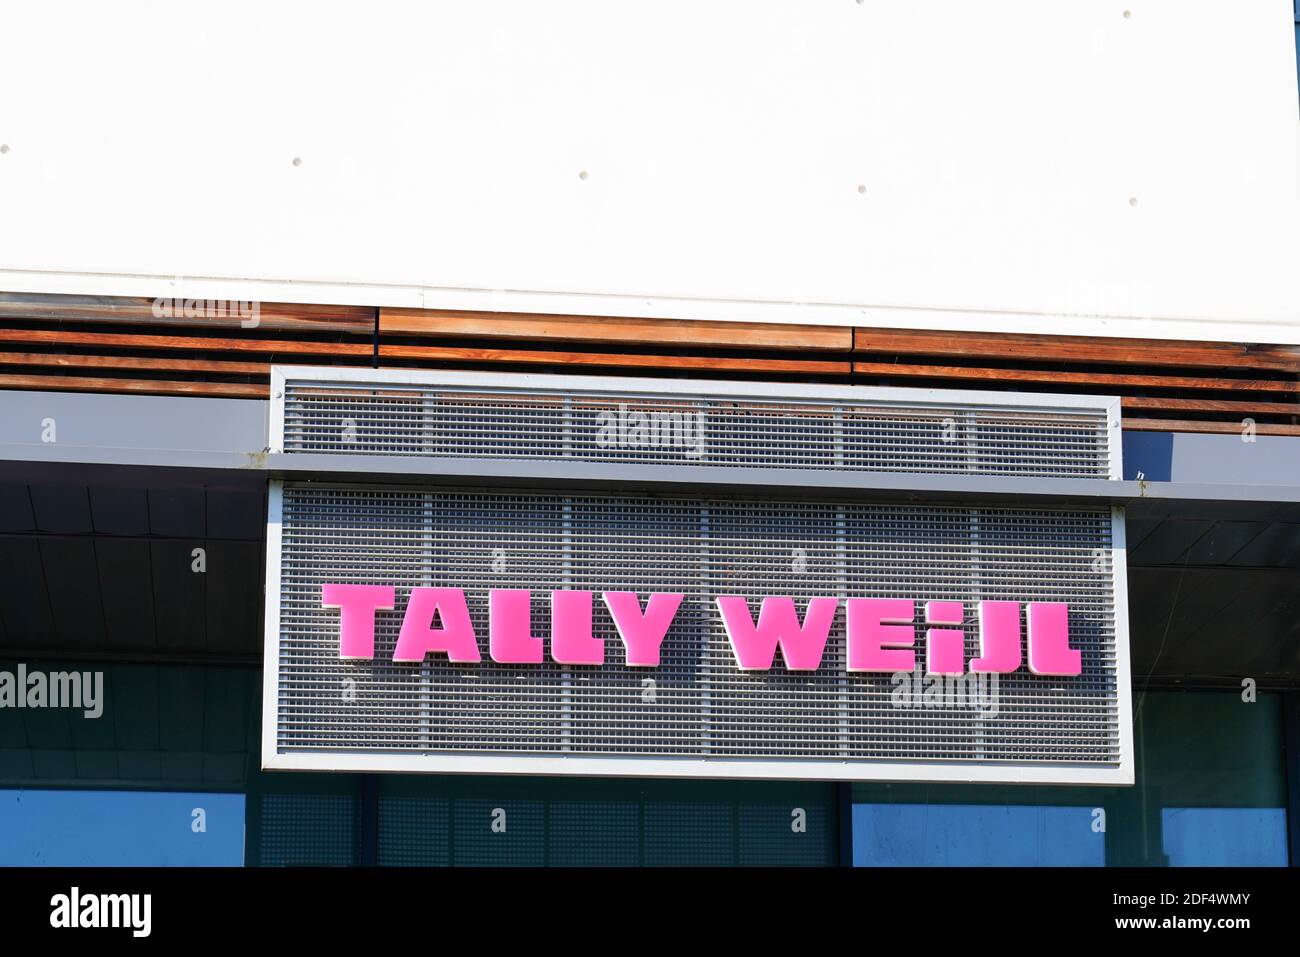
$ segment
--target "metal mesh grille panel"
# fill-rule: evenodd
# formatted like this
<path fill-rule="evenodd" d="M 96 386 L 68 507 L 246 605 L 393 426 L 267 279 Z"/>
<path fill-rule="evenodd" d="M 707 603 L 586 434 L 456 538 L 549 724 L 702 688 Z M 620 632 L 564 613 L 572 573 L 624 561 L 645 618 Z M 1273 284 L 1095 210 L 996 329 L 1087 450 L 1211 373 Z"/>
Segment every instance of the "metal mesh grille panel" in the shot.
<path fill-rule="evenodd" d="M 259 864 L 263 866 L 351 866 L 355 857 L 355 801 L 350 797 L 338 795 L 270 794 L 262 796 Z"/>
<path fill-rule="evenodd" d="M 856 764 L 884 761 L 1112 767 L 1121 760 L 1111 517 L 1109 509 L 1007 508 L 484 491 L 287 484 L 283 489 L 278 706 L 275 745 L 280 753 L 319 751 L 412 754 L 493 754 L 805 760 Z M 982 599 L 1068 601 L 1071 609 L 1071 645 L 1082 650 L 1083 675 L 1060 679 L 1020 671 L 1000 678 L 995 716 L 967 707 L 903 707 L 891 675 L 846 674 L 843 603 L 818 672 L 787 672 L 779 656 L 768 672 L 740 672 L 713 602 L 714 595 L 793 594 L 801 615 L 810 597 L 908 597 L 964 603 L 968 658 L 978 656 L 975 603 Z M 548 635 L 550 589 L 684 593 L 686 597 L 663 644 L 660 668 L 630 669 L 612 622 L 597 598 L 593 624 L 607 651 L 603 666 L 499 665 L 487 655 L 487 595 L 490 588 L 530 588 L 534 635 Z M 419 585 L 464 588 L 484 660 L 461 666 L 432 655 L 421 665 L 390 662 L 410 588 Z M 377 613 L 375 660 L 357 663 L 338 658 L 338 611 L 320 607 L 325 582 L 385 583 L 397 587 L 397 609 Z M 919 649 L 926 627 L 917 619 Z"/>
<path fill-rule="evenodd" d="M 535 389 L 326 382 L 287 379 L 283 396 L 283 451 L 439 458 L 477 458 L 726 467 L 1108 478 L 1112 475 L 1107 408 L 1018 408 L 962 403 L 941 404 L 875 399 L 773 399 L 702 393 L 686 395 L 572 389 L 554 393 Z"/>

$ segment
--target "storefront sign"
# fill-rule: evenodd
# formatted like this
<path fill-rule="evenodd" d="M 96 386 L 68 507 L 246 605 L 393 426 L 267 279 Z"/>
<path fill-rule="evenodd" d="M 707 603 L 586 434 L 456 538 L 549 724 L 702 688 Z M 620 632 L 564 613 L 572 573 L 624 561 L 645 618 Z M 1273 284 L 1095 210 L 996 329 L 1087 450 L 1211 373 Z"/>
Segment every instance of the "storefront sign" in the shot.
<path fill-rule="evenodd" d="M 811 597 L 802 622 L 792 596 L 764 596 L 757 623 L 753 620 L 749 598 L 728 594 L 714 599 L 739 669 L 747 671 L 771 670 L 778 648 L 788 671 L 812 671 L 821 667 L 831 628 L 841 603 L 837 598 Z M 411 592 L 391 661 L 419 663 L 428 655 L 445 655 L 449 662 L 476 663 L 483 660 L 463 589 L 415 587 Z M 916 669 L 915 601 L 891 598 L 851 598 L 845 601 L 848 672 L 910 672 Z M 625 663 L 632 667 L 658 667 L 661 645 L 684 596 L 679 593 L 650 593 L 644 607 L 635 592 L 615 591 L 600 594 L 625 649 Z M 395 586 L 334 583 L 322 587 L 322 605 L 340 610 L 339 658 L 357 660 L 375 657 L 375 621 L 377 610 L 395 608 Z M 605 643 L 593 633 L 593 592 L 557 589 L 550 593 L 550 659 L 564 665 L 605 665 Z M 488 591 L 490 657 L 499 664 L 539 664 L 545 659 L 544 640 L 531 632 L 531 591 L 520 589 L 493 589 Z M 1076 676 L 1081 672 L 1081 653 L 1069 646 L 1067 603 L 1028 602 L 1028 669 L 1036 675 Z M 985 601 L 978 602 L 979 656 L 969 662 L 972 673 L 1010 673 L 1022 666 L 1022 608 L 1017 602 Z M 965 643 L 961 602 L 925 601 L 925 623 L 948 626 L 925 631 L 925 670 L 927 674 L 956 675 L 966 674 Z"/>
<path fill-rule="evenodd" d="M 466 491 L 311 483 L 273 488 L 273 607 L 269 610 L 266 765 L 273 768 L 396 771 L 667 775 L 794 778 L 1125 783 L 1130 773 L 1123 605 L 1117 600 L 1115 544 L 1123 528 L 1114 511 L 566 494 L 554 491 Z"/>
<path fill-rule="evenodd" d="M 271 450 L 319 476 L 272 484 L 269 503 L 263 765 L 294 770 L 1124 784 L 1133 782 L 1123 522 L 1101 487 L 1120 476 L 1119 407 L 1114 399 L 800 385 L 354 369 L 275 369 L 272 381 Z M 1032 494 L 1053 485 L 1079 498 Z"/>

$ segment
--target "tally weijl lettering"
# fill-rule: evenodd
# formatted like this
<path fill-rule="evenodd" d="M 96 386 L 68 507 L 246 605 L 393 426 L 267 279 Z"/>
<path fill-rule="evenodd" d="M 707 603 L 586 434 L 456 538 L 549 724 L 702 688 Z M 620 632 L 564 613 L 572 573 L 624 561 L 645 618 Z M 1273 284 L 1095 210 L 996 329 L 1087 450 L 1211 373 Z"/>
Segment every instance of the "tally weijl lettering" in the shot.
<path fill-rule="evenodd" d="M 837 598 L 810 598 L 801 621 L 792 596 L 763 596 L 756 622 L 748 597 L 725 594 L 714 599 L 740 670 L 770 670 L 779 649 L 787 670 L 809 671 L 819 669 L 840 602 Z M 476 663 L 482 657 L 463 588 L 416 587 L 411 590 L 392 661 L 416 663 L 430 654 L 445 654 L 451 662 Z M 847 671 L 892 673 L 916 670 L 916 601 L 904 598 L 851 598 L 846 600 Z M 624 646 L 629 667 L 658 666 L 661 646 L 684 597 L 678 593 L 650 593 L 644 606 L 635 592 L 601 592 L 600 596 Z M 396 608 L 395 586 L 330 583 L 322 587 L 322 606 L 340 610 L 340 659 L 364 660 L 374 658 L 376 612 Z M 505 664 L 539 664 L 546 658 L 545 640 L 531 632 L 531 592 L 525 589 L 489 590 L 488 645 L 492 661 Z M 605 659 L 604 641 L 593 634 L 594 592 L 577 590 L 551 591 L 550 659 L 562 665 L 602 665 Z M 1082 669 L 1081 652 L 1069 645 L 1069 605 L 1058 602 L 1028 602 L 1024 608 L 1030 672 L 1041 675 L 1078 676 Z M 978 603 L 979 655 L 969 660 L 969 673 L 1011 673 L 1020 668 L 1024 660 L 1021 638 L 1022 606 L 1016 601 L 982 601 Z M 927 674 L 956 675 L 967 673 L 962 603 L 953 601 L 924 602 L 924 651 Z"/>

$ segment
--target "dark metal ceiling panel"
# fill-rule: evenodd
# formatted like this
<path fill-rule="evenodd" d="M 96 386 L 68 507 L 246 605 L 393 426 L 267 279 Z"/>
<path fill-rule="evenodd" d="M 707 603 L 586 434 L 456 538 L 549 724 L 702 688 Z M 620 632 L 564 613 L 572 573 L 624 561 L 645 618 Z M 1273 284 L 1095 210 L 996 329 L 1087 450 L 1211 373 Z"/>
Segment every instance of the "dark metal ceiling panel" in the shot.
<path fill-rule="evenodd" d="M 1236 641 L 1240 634 L 1249 631 L 1253 623 L 1265 615 L 1268 610 L 1285 601 L 1297 584 L 1290 576 L 1262 572 L 1247 580 L 1231 576 L 1226 577 L 1219 588 L 1232 594 L 1232 600 L 1217 612 L 1191 628 L 1186 637 L 1188 641 L 1212 653 Z"/>
<path fill-rule="evenodd" d="M 185 488 L 149 488 L 148 495 L 150 518 L 150 530 L 153 535 L 163 537 L 184 537 L 203 538 L 206 534 L 206 509 L 203 489 Z"/>
<path fill-rule="evenodd" d="M 63 648 L 89 652 L 104 647 L 105 633 L 103 607 L 100 592 L 98 570 L 93 540 L 89 538 L 56 538 L 41 539 L 40 549 L 50 604 L 55 623 L 58 645 Z"/>
<path fill-rule="evenodd" d="M 207 493 L 207 534 L 210 539 L 237 539 L 251 541 L 261 541 L 265 535 L 266 509 L 264 489 L 252 492 L 218 489 L 210 489 Z"/>
<path fill-rule="evenodd" d="M 0 532 L 23 532 L 35 530 L 35 523 L 28 488 L 26 484 L 1 484 L 0 489 Z"/>
<path fill-rule="evenodd" d="M 89 491 L 94 529 L 98 535 L 144 536 L 149 534 L 149 514 L 147 492 L 142 488 L 106 487 L 91 487 Z"/>
<path fill-rule="evenodd" d="M 1300 677 L 1295 641 L 1289 637 L 1300 614 L 1300 576 L 1289 570 L 1188 569 L 1180 587 L 1181 568 L 1138 568 L 1130 570 L 1130 596 L 1132 671 L 1139 688 L 1148 676 L 1183 679 L 1252 677 L 1259 680 Z"/>
<path fill-rule="evenodd" d="M 193 549 L 205 547 L 206 542 L 191 540 L 152 540 L 150 544 L 158 648 L 165 650 L 201 650 L 206 648 L 206 573 L 193 571 Z"/>
<path fill-rule="evenodd" d="M 1240 635 L 1239 650 L 1245 660 L 1246 673 L 1275 674 L 1281 672 L 1295 672 L 1300 662 L 1297 646 L 1291 636 L 1300 617 L 1300 576 L 1294 576 L 1294 586 L 1290 593 L 1271 607 L 1266 614 L 1256 620 Z"/>
<path fill-rule="evenodd" d="M 1215 523 L 1209 531 L 1194 543 L 1182 559 L 1191 565 L 1222 565 L 1229 564 L 1230 559 L 1266 530 L 1270 526 L 1262 522 L 1248 522 L 1227 521 Z"/>
<path fill-rule="evenodd" d="M 1227 564 L 1235 566 L 1252 567 L 1300 567 L 1300 524 L 1272 524 L 1271 525 L 1230 559 Z"/>
<path fill-rule="evenodd" d="M 34 485 L 29 488 L 35 513 L 37 530 L 63 534 L 89 534 L 92 530 L 91 515 L 87 488 L 79 485 Z"/>
<path fill-rule="evenodd" d="M 1162 642 L 1167 648 L 1192 623 L 1197 623 L 1232 600 L 1232 594 L 1224 594 L 1213 588 L 1213 572 L 1195 568 L 1142 569 L 1143 574 L 1130 573 L 1130 631 L 1134 674 L 1146 673 L 1138 668 L 1139 662 L 1151 660 L 1164 653 L 1161 649 Z M 1141 591 L 1141 597 L 1134 601 L 1133 594 L 1135 584 Z"/>
<path fill-rule="evenodd" d="M 154 610 L 153 578 L 150 562 L 149 542 L 139 539 L 98 538 L 95 542 L 99 578 L 104 612 L 107 646 L 116 651 L 157 650 Z"/>
<path fill-rule="evenodd" d="M 207 649 L 214 652 L 255 654 L 261 646 L 262 594 L 262 547 L 260 543 L 219 541 L 208 541 L 207 546 Z"/>
<path fill-rule="evenodd" d="M 1129 551 L 1130 565 L 1166 565 L 1175 563 L 1196 541 L 1208 532 L 1212 525 L 1210 521 L 1188 521 L 1184 522 L 1163 522 L 1155 529 L 1135 548 Z"/>
<path fill-rule="evenodd" d="M 1162 524 L 1163 518 L 1135 519 L 1130 516 L 1126 518 L 1126 542 L 1130 556 L 1144 540 Z"/>
<path fill-rule="evenodd" d="M 4 617 L 6 637 L 11 647 L 33 647 L 52 644 L 55 638 L 54 622 L 46 588 L 39 547 L 35 539 L 8 538 L 0 537 L 0 616 Z"/>

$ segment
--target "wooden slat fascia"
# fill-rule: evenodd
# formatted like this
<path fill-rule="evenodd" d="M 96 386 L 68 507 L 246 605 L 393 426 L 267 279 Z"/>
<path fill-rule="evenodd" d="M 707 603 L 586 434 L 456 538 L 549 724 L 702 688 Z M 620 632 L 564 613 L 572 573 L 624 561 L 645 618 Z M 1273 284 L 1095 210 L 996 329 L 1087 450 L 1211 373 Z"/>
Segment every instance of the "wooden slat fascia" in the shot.
<path fill-rule="evenodd" d="M 1023 334 L 942 332 L 925 330 L 895 330 L 858 328 L 854 330 L 854 353 L 949 357 L 959 356 L 991 359 L 1076 362 L 1155 366 L 1261 369 L 1300 372 L 1300 347 L 1280 345 L 1253 345 L 1228 343 Z"/>
<path fill-rule="evenodd" d="M 242 329 L 245 319 L 235 303 L 232 316 L 230 301 L 162 298 L 156 311 L 155 299 L 140 297 L 94 297 L 0 293 L 0 318 L 114 323 L 202 328 Z M 327 331 L 373 335 L 376 311 L 373 307 L 257 302 L 257 328 L 287 331 Z M 200 308 L 199 315 L 185 315 Z"/>
<path fill-rule="evenodd" d="M 1300 394 L 1300 382 L 1281 379 L 1242 379 L 1194 376 L 1165 376 L 1092 371 L 1036 370 L 855 361 L 852 367 L 855 375 L 896 378 L 952 379 L 1081 385 L 1105 389 L 1120 388 L 1268 392 Z"/>
<path fill-rule="evenodd" d="M 180 395 L 266 399 L 269 395 L 269 384 L 223 383 L 69 376 L 31 375 L 0 373 L 0 389 Z"/>
<path fill-rule="evenodd" d="M 433 362 L 452 361 L 484 364 L 509 363 L 620 368 L 676 369 L 709 372 L 747 372 L 775 374 L 849 375 L 850 363 L 845 361 L 821 360 L 649 355 L 454 347 L 450 346 L 399 345 L 380 343 L 380 360 L 420 360 Z"/>
<path fill-rule="evenodd" d="M 353 356 L 372 357 L 373 345 L 369 342 L 327 342 L 259 339 L 255 338 L 227 338 L 121 333 L 84 332 L 42 328 L 16 329 L 0 329 L 0 342 L 15 342 L 29 344 L 89 346 L 162 350 L 179 349 L 219 352 L 223 351 L 262 354 Z"/>
<path fill-rule="evenodd" d="M 398 308 L 381 308 L 379 320 L 380 335 L 507 339 L 534 341 L 633 343 L 696 348 L 730 348 L 850 352 L 854 335 L 849 327 L 763 323 L 508 313 L 496 313 Z"/>

